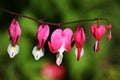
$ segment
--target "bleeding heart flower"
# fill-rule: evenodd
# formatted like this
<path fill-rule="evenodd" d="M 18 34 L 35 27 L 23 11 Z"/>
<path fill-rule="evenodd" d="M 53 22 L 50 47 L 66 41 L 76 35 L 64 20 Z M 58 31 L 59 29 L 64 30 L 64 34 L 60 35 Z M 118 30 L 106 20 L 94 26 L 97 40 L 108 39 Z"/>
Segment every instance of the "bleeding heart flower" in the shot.
<path fill-rule="evenodd" d="M 21 30 L 18 22 L 14 19 L 13 19 L 10 26 L 8 30 L 9 32 L 11 43 L 11 45 L 10 43 L 7 50 L 10 57 L 10 58 L 14 58 L 15 55 L 18 54 L 19 50 L 19 46 L 17 44 L 19 38 L 21 34 Z"/>
<path fill-rule="evenodd" d="M 95 38 L 96 40 L 95 47 L 94 48 L 95 52 L 99 51 L 100 45 L 99 47 L 99 42 L 101 38 L 102 38 L 105 33 L 106 30 L 104 25 L 100 24 L 101 25 L 93 24 L 91 27 L 91 32 Z"/>
<path fill-rule="evenodd" d="M 37 38 L 38 42 L 37 46 L 35 46 L 32 52 L 32 53 L 34 56 L 35 60 L 39 60 L 39 57 L 40 59 L 43 55 L 44 57 L 44 48 L 43 48 L 46 41 L 49 35 L 49 27 L 46 23 L 46 25 L 40 25 L 37 32 Z"/>
<path fill-rule="evenodd" d="M 78 61 L 80 58 L 84 53 L 84 49 L 82 48 L 85 41 L 86 35 L 85 37 L 84 29 L 79 26 L 78 26 L 74 34 L 74 39 L 77 49 L 76 47 L 75 54 Z"/>
<path fill-rule="evenodd" d="M 56 29 L 52 34 L 51 38 L 51 42 L 48 41 L 48 45 L 50 50 L 52 53 L 56 53 L 59 52 L 56 57 L 57 57 L 56 63 L 58 64 L 56 65 L 60 65 L 62 63 L 63 53 L 64 51 L 68 51 L 67 52 L 71 50 L 72 49 L 71 46 L 72 35 L 73 33 L 71 29 L 67 28 L 62 31 L 62 29 Z"/>
<path fill-rule="evenodd" d="M 110 24 L 109 23 L 106 27 L 106 28 L 108 31 L 107 40 L 111 40 L 112 39 L 111 28 L 112 30 L 112 25 Z"/>

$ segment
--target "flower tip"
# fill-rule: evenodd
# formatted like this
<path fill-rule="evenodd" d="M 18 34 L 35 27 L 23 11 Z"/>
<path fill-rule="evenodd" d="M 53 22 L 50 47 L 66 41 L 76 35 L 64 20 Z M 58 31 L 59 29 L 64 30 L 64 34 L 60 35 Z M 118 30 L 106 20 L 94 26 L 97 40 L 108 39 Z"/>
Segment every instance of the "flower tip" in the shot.
<path fill-rule="evenodd" d="M 100 47 L 99 42 L 100 41 L 96 41 L 94 48 L 94 51 L 97 52 L 98 52 Z"/>
<path fill-rule="evenodd" d="M 79 61 L 82 55 L 83 57 L 84 53 L 84 49 L 82 48 L 77 48 L 75 49 L 75 53 L 77 60 L 78 61 Z"/>
<path fill-rule="evenodd" d="M 15 57 L 14 53 L 10 54 L 9 53 L 10 58 L 14 58 Z"/>
<path fill-rule="evenodd" d="M 33 49 L 32 53 L 35 59 L 35 60 L 39 60 L 43 55 L 44 57 L 44 52 L 42 48 L 40 49 L 36 48 L 38 47 L 36 45 Z"/>
<path fill-rule="evenodd" d="M 81 58 L 77 58 L 77 61 L 81 60 L 79 59 Z"/>
<path fill-rule="evenodd" d="M 60 66 L 61 62 L 57 60 L 56 63 L 59 67 Z"/>
<path fill-rule="evenodd" d="M 19 50 L 19 46 L 17 45 L 13 46 L 10 44 L 9 43 L 8 48 L 7 50 L 10 57 L 11 58 L 13 58 L 18 54 Z"/>
<path fill-rule="evenodd" d="M 58 53 L 56 56 L 57 60 L 56 61 L 56 63 L 59 67 L 61 63 L 62 63 L 63 55 L 62 53 Z"/>
<path fill-rule="evenodd" d="M 110 35 L 109 36 L 108 34 L 107 39 L 109 42 L 112 38 L 112 36 Z"/>
<path fill-rule="evenodd" d="M 96 54 L 99 50 L 100 49 L 95 50 L 94 48 L 94 52 L 96 52 Z"/>
<path fill-rule="evenodd" d="M 39 60 L 40 56 L 39 58 L 39 55 L 35 55 L 37 56 L 34 56 L 35 60 Z"/>
<path fill-rule="evenodd" d="M 112 35 L 110 30 L 107 36 L 107 40 L 110 41 L 112 39 Z"/>

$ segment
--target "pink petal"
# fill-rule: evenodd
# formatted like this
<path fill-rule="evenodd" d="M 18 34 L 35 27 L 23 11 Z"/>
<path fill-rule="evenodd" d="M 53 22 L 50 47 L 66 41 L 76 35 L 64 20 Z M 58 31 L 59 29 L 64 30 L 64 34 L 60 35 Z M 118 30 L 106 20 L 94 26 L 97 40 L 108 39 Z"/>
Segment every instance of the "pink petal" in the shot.
<path fill-rule="evenodd" d="M 49 41 L 48 45 L 50 50 L 52 49 L 54 52 L 58 51 L 58 50 L 62 45 L 63 42 L 62 31 L 61 29 L 57 29 L 52 33 L 51 40 L 51 44 Z"/>
<path fill-rule="evenodd" d="M 105 33 L 106 30 L 104 25 L 100 24 L 97 30 L 96 35 L 96 39 L 99 40 L 102 38 Z"/>
<path fill-rule="evenodd" d="M 71 44 L 73 32 L 72 31 L 70 28 L 66 28 L 65 30 L 64 28 L 63 35 L 65 42 L 64 41 L 66 51 L 70 51 L 71 49 Z"/>
<path fill-rule="evenodd" d="M 96 40 L 100 40 L 103 36 L 104 35 L 106 30 L 105 31 L 105 26 L 101 24 L 100 25 L 94 24 L 91 26 L 91 31 L 93 35 L 96 39 Z"/>
<path fill-rule="evenodd" d="M 78 26 L 75 33 L 74 34 L 74 38 L 77 48 L 82 47 L 85 41 L 86 35 L 85 37 L 84 29 Z"/>
<path fill-rule="evenodd" d="M 21 30 L 18 22 L 14 19 L 13 19 L 10 26 L 8 30 L 9 32 L 10 38 L 12 41 L 12 45 L 13 45 L 17 44 L 19 36 L 21 35 Z"/>
<path fill-rule="evenodd" d="M 95 33 L 97 28 L 97 24 L 92 24 L 91 29 L 91 33 L 92 31 L 93 36 L 95 36 Z"/>
<path fill-rule="evenodd" d="M 46 23 L 46 25 L 40 25 L 37 32 L 38 45 L 39 48 L 43 47 L 45 42 L 47 39 L 49 35 L 49 27 Z"/>
<path fill-rule="evenodd" d="M 48 40 L 48 46 L 51 52 L 53 53 L 57 53 L 57 50 L 54 51 L 50 42 Z"/>

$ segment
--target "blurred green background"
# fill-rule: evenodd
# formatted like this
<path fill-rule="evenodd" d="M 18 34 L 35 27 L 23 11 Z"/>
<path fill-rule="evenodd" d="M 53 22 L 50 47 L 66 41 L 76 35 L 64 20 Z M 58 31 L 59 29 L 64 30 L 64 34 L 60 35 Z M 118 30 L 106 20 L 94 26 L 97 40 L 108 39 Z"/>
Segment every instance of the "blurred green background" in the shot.
<path fill-rule="evenodd" d="M 63 63 L 62 63 L 64 66 L 66 71 L 63 80 L 120 80 L 120 45 L 119 43 L 120 39 L 119 35 L 120 29 L 119 25 L 120 17 L 120 0 L 0 0 L 0 7 L 3 8 L 22 14 L 39 19 L 41 19 L 45 21 L 57 23 L 61 22 L 65 22 L 77 20 L 82 19 L 89 19 L 99 17 L 103 17 L 108 18 L 109 22 L 113 25 L 112 33 L 113 37 L 111 41 L 106 41 L 107 31 L 106 33 L 102 39 L 100 43 L 100 51 L 97 53 L 94 52 L 93 48 L 95 41 L 94 37 L 91 34 L 89 30 L 91 24 L 96 23 L 96 21 L 91 22 L 87 22 L 75 24 L 65 25 L 62 27 L 69 27 L 74 31 L 75 31 L 75 27 L 78 25 L 82 26 L 85 30 L 85 31 L 87 38 L 84 47 L 85 51 L 85 55 L 82 57 L 80 61 L 77 61 L 74 54 L 75 45 L 73 48 L 71 52 L 67 53 L 64 52 L 64 56 Z M 18 17 L 5 13 L 0 11 L 0 80 L 51 80 L 43 78 L 46 76 L 41 75 L 41 67 L 46 63 L 51 62 L 55 62 L 56 58 L 54 54 L 51 54 L 47 46 L 47 42 L 45 45 L 45 56 L 43 57 L 38 61 L 34 60 L 34 58 L 32 54 L 32 50 L 35 45 L 37 45 L 36 34 L 37 29 L 39 24 L 31 20 L 23 18 L 24 17 Z M 7 48 L 10 42 L 9 39 L 8 28 L 11 22 L 11 21 L 14 17 L 18 20 L 22 30 L 22 34 L 20 38 L 18 43 L 20 47 L 20 51 L 18 55 L 16 55 L 14 59 L 10 59 L 10 58 L 7 52 Z M 51 34 L 57 27 L 53 26 L 50 26 L 51 30 Z M 106 25 L 106 24 L 103 20 L 98 22 Z M 48 40 L 50 39 L 50 33 Z"/>

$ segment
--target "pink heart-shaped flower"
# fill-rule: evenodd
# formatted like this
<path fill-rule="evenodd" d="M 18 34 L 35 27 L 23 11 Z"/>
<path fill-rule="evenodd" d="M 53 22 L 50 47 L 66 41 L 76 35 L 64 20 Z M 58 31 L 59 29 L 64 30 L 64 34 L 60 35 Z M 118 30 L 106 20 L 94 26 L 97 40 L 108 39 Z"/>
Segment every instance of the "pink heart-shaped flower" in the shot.
<path fill-rule="evenodd" d="M 48 40 L 48 46 L 51 52 L 54 53 L 59 52 L 59 50 L 63 48 L 64 49 L 66 50 L 64 51 L 70 51 L 71 49 L 72 33 L 73 34 L 72 30 L 68 28 L 67 28 L 63 30 L 61 29 L 56 29 L 52 34 L 50 43 Z"/>
<path fill-rule="evenodd" d="M 80 58 L 84 53 L 83 45 L 85 41 L 86 36 L 85 35 L 84 29 L 82 27 L 78 26 L 76 29 L 75 33 L 74 34 L 74 40 L 77 48 L 76 48 L 75 52 L 77 60 L 81 59 Z"/>
<path fill-rule="evenodd" d="M 104 35 L 106 30 L 104 25 L 103 24 L 97 25 L 98 24 L 93 24 L 91 27 L 91 32 L 96 39 L 96 40 L 100 40 L 103 36 Z"/>

